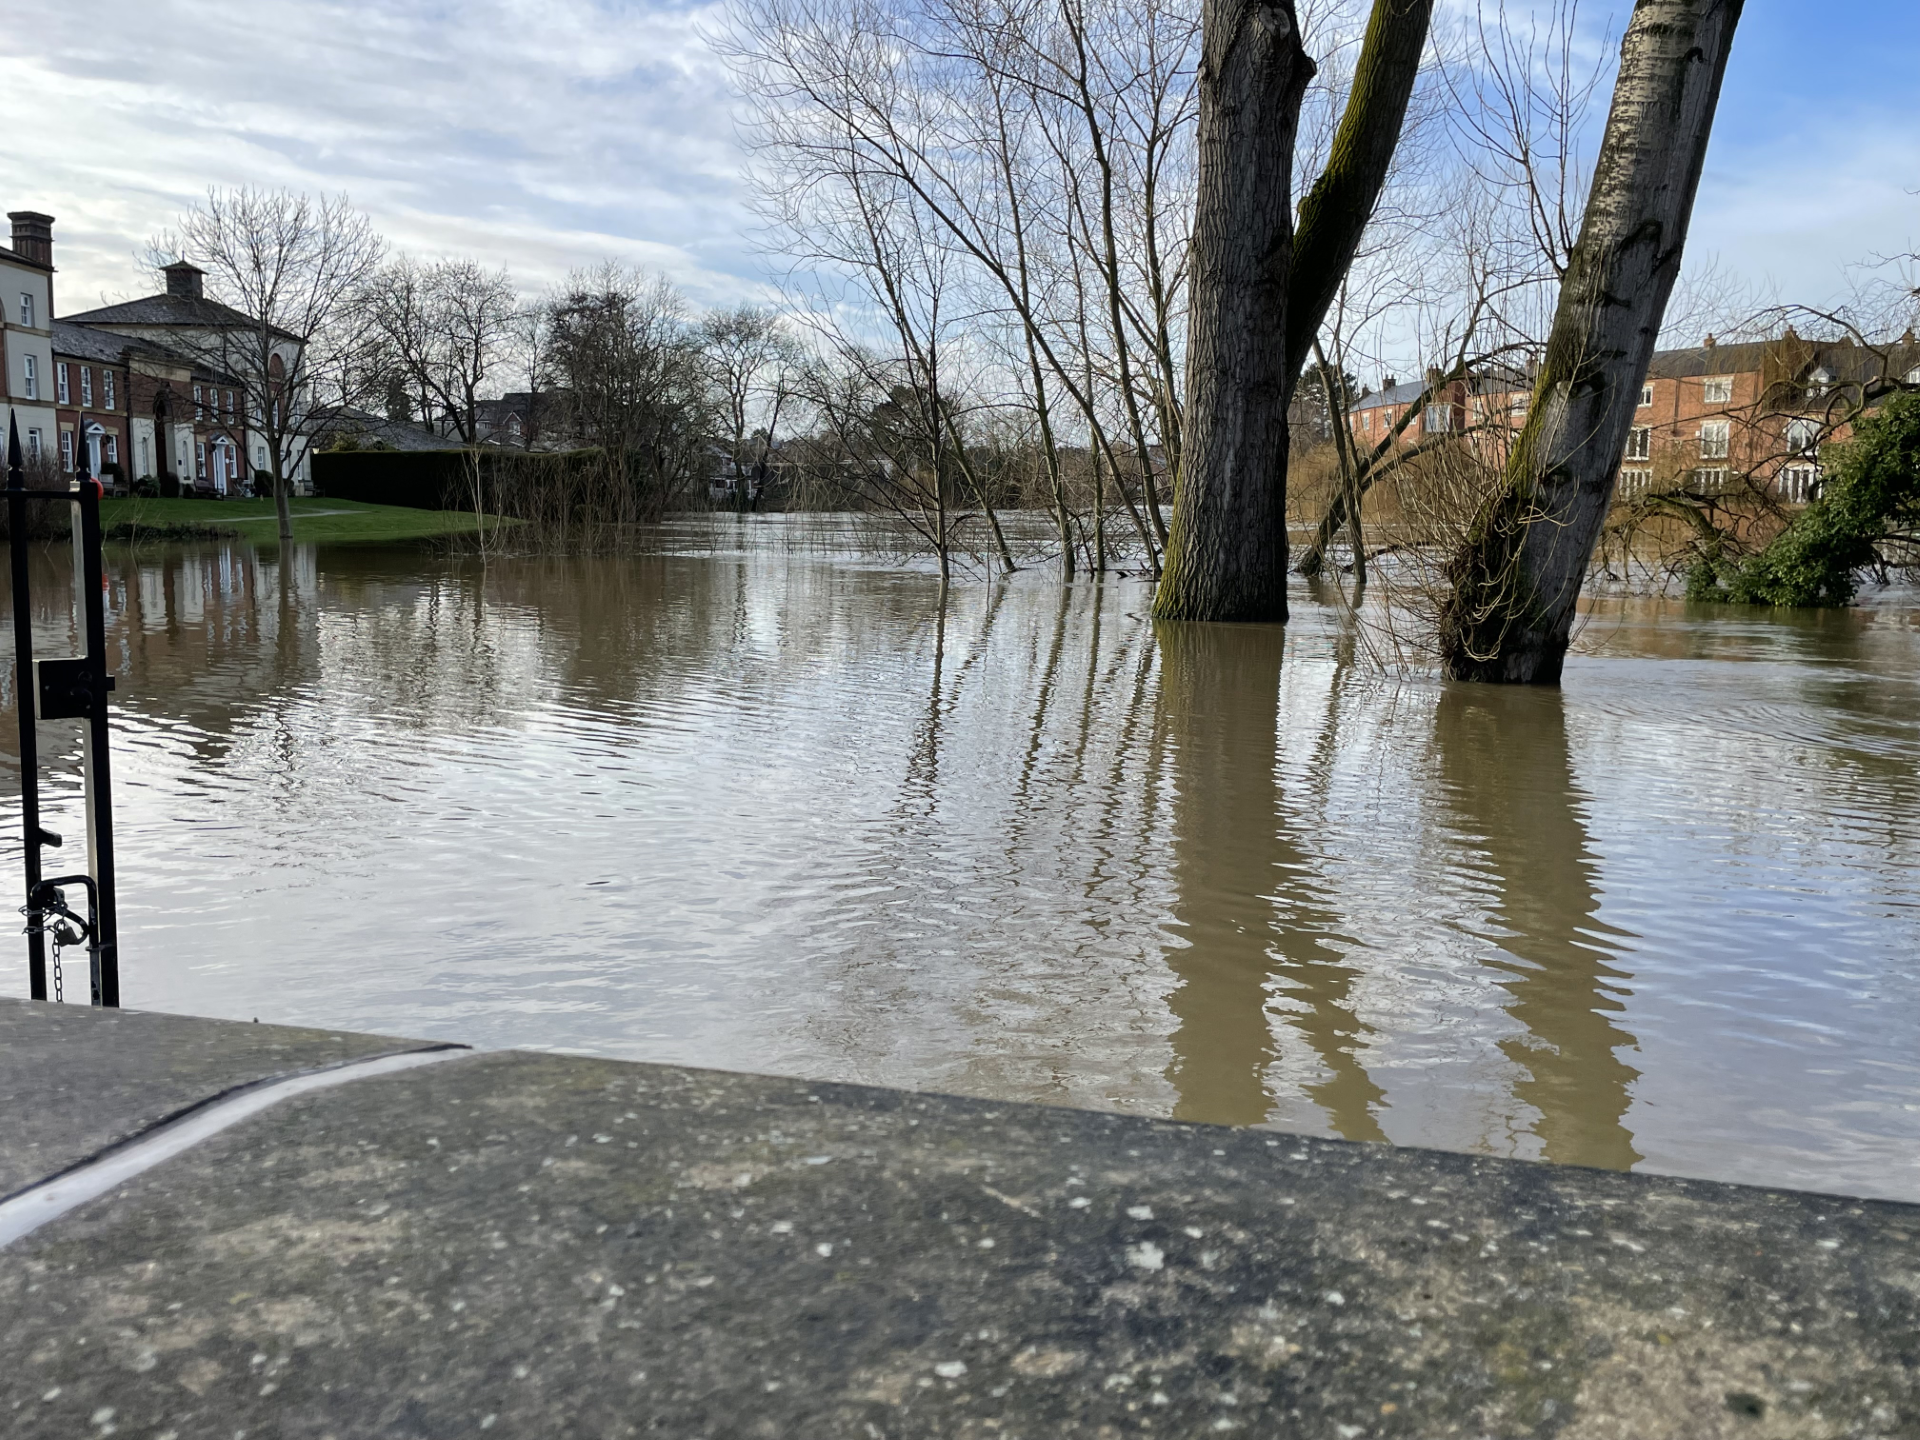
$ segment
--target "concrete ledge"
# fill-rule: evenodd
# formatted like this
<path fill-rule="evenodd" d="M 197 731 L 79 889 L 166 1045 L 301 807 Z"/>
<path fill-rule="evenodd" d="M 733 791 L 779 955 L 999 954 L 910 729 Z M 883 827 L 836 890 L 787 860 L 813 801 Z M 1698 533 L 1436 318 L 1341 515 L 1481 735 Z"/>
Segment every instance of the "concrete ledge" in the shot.
<path fill-rule="evenodd" d="M 520 1053 L 495 1052 L 289 1100 L 0 1252 L 0 1431 L 9 1436 L 437 1436 L 1098 1437 L 1142 1434 L 1361 1437 L 1892 1437 L 1920 1435 L 1920 1208 L 845 1086 Z M 76 1031 L 60 1064 L 83 1077 L 96 1048 Z M 203 1047 L 243 1042 L 250 1027 L 200 1023 Z"/>
<path fill-rule="evenodd" d="M 67 1168 L 187 1107 L 234 1087 L 379 1054 L 432 1047 L 435 1043 L 267 1025 L 240 1025 L 159 1014 L 0 999 L 0 1090 L 5 1108 L 0 1124 L 0 1198 Z"/>

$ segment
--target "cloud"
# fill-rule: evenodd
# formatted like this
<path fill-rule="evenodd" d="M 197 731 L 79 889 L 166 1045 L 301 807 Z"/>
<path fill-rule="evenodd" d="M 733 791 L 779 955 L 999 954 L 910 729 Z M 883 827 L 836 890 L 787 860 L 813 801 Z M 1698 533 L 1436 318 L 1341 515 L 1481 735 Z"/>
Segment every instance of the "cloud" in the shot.
<path fill-rule="evenodd" d="M 9 137 L 0 172 L 7 207 L 54 212 L 63 309 L 151 288 L 136 259 L 141 247 L 211 186 L 251 185 L 348 192 L 396 245 L 428 255 L 461 254 L 508 266 L 529 291 L 608 255 L 662 269 L 700 301 L 723 301 L 761 290 L 762 266 L 752 254 L 725 70 L 698 36 L 704 8 L 588 0 L 480 0 L 471 4 L 290 0 L 102 0 L 39 11 L 33 51 L 0 57 L 0 114 Z"/>
<path fill-rule="evenodd" d="M 528 292 L 608 256 L 661 269 L 704 304 L 765 295 L 780 266 L 755 254 L 727 72 L 700 36 L 720 22 L 722 0 L 701 4 L 616 0 L 194 0 L 93 0 L 34 11 L 30 40 L 0 55 L 0 201 L 55 213 L 61 304 L 69 311 L 151 288 L 137 261 L 142 247 L 212 186 L 247 184 L 348 192 L 395 244 L 425 255 L 465 255 L 508 267 Z M 1796 12 L 1749 7 L 1728 79 L 1690 247 L 1791 300 L 1824 301 L 1843 288 L 1845 267 L 1873 253 L 1909 248 L 1920 231 L 1920 140 L 1911 126 L 1908 72 L 1916 30 L 1909 0 L 1863 0 L 1886 44 L 1859 50 L 1860 26 L 1808 30 Z M 1582 58 L 1593 61 L 1617 41 L 1623 5 L 1598 6 L 1582 29 Z M 1551 0 L 1509 0 L 1509 17 L 1545 15 Z M 1457 24 L 1471 0 L 1446 0 L 1447 24 Z"/>

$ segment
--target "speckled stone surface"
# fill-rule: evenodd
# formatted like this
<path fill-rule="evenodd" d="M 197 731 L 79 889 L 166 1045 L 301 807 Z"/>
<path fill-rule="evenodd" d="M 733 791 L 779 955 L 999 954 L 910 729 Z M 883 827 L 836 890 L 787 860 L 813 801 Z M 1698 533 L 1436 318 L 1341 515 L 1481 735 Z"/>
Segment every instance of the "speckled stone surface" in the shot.
<path fill-rule="evenodd" d="M 0 1432 L 10 1437 L 602 1437 L 1110 1437 L 1153 1434 L 1315 1437 L 1908 1437 L 1920 1435 L 1920 1208 L 871 1089 L 561 1057 L 495 1052 L 286 1101 L 0 1252 Z"/>
<path fill-rule="evenodd" d="M 0 1199 L 63 1169 L 186 1108 L 233 1087 L 366 1056 L 425 1047 L 432 1043 L 268 1025 L 242 1025 L 167 1015 L 0 998 L 0 1172 Z"/>

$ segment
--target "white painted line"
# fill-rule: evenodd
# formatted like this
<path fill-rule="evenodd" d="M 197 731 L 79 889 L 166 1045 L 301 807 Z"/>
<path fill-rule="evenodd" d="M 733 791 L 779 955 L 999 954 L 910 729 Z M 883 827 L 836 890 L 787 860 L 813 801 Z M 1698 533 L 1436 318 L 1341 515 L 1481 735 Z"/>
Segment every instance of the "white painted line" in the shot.
<path fill-rule="evenodd" d="M 296 1076 L 240 1093 L 191 1112 L 89 1162 L 0 1202 L 0 1249 L 7 1246 L 45 1224 L 155 1166 L 182 1153 L 223 1130 L 286 1099 L 360 1079 L 397 1072 L 475 1053 L 463 1047 L 387 1055 Z"/>

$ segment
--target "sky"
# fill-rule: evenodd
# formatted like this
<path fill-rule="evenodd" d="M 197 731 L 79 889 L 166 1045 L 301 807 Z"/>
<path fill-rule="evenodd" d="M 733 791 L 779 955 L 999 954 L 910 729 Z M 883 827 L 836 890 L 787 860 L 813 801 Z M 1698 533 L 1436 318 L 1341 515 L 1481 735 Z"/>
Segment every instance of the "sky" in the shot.
<path fill-rule="evenodd" d="M 768 296 L 776 266 L 756 251 L 726 70 L 702 38 L 721 23 L 718 6 L 618 0 L 94 0 L 59 6 L 0 0 L 0 209 L 38 209 L 56 215 L 57 308 L 67 313 L 152 290 L 140 253 L 209 187 L 244 185 L 348 193 L 396 246 L 427 256 L 470 256 L 507 267 L 529 293 L 607 257 L 664 271 L 700 306 Z M 1920 7 L 1911 0 L 1851 0 L 1844 26 L 1784 0 L 1747 0 L 1702 185 L 1688 253 L 1787 301 L 1822 304 L 1844 288 L 1850 263 L 1920 246 Z M 1618 34 L 1629 6 L 1588 0 L 1583 13 Z"/>

